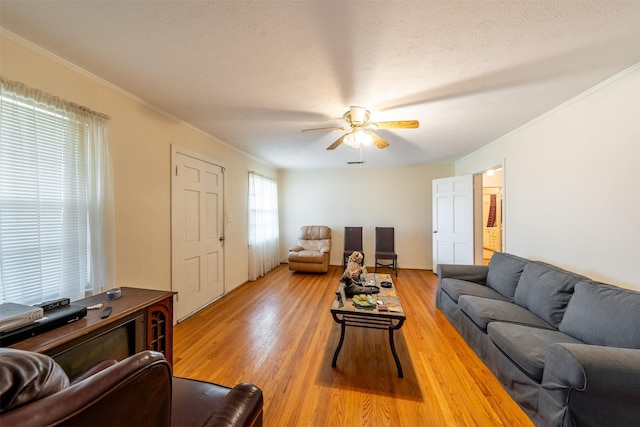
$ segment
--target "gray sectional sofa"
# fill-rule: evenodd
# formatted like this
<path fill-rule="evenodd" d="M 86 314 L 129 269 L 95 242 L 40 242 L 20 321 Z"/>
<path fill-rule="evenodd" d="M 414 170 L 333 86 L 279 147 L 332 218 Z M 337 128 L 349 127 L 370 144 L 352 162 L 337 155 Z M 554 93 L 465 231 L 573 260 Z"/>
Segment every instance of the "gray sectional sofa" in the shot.
<path fill-rule="evenodd" d="M 542 262 L 529 260 L 506 253 L 495 253 L 488 265 L 438 265 L 439 283 L 436 296 L 436 304 L 514 399 L 538 426 L 640 426 L 640 293 L 611 285 L 593 281 L 585 277 Z"/>

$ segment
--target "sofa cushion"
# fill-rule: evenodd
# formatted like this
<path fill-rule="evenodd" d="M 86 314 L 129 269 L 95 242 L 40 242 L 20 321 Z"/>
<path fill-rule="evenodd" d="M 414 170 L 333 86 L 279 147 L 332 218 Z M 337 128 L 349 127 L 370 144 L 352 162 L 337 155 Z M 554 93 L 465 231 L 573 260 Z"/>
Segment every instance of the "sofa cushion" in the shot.
<path fill-rule="evenodd" d="M 542 381 L 546 352 L 548 346 L 555 343 L 581 343 L 580 341 L 559 331 L 509 323 L 499 322 L 494 322 L 488 325 L 487 332 L 493 343 L 524 372 L 539 383 Z"/>
<path fill-rule="evenodd" d="M 525 266 L 529 261 L 523 258 L 507 253 L 495 252 L 490 261 L 487 276 L 487 285 L 500 293 L 510 301 L 513 301 L 514 294 L 520 278 Z"/>
<path fill-rule="evenodd" d="M 69 386 L 69 380 L 63 369 L 50 357 L 42 354 L 7 348 L 0 348 L 0 414 L 53 394 Z"/>
<path fill-rule="evenodd" d="M 536 326 L 543 328 L 553 329 L 553 327 L 543 320 L 526 309 L 516 304 L 510 302 L 490 299 L 474 296 L 464 295 L 459 297 L 458 304 L 460 308 L 482 331 L 486 332 L 487 326 L 490 322 L 499 321 Z"/>
<path fill-rule="evenodd" d="M 542 262 L 530 261 L 525 267 L 517 286 L 514 297 L 515 303 L 524 307 L 536 314 L 547 322 L 557 328 L 561 321 L 568 303 L 573 293 L 575 284 L 581 280 L 586 280 L 586 277 L 576 274 Z"/>
<path fill-rule="evenodd" d="M 559 326 L 559 330 L 583 341 L 588 344 L 628 348 L 640 349 L 640 293 L 611 285 L 588 280 L 584 280 L 576 284 L 574 293 L 568 305 L 564 316 Z"/>
<path fill-rule="evenodd" d="M 441 282 L 441 288 L 451 299 L 457 303 L 460 296 L 465 295 L 470 295 L 506 301 L 506 299 L 499 293 L 488 286 L 464 280 L 449 278 L 444 278 Z"/>

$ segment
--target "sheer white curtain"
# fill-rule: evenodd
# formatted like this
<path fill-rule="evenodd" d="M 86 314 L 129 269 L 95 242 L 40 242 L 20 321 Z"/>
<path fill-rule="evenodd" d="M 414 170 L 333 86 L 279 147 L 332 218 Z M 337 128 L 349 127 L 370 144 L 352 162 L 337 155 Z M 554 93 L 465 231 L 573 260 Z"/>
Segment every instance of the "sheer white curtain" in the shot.
<path fill-rule="evenodd" d="M 34 304 L 53 299 L 65 297 L 76 300 L 114 285 L 115 272 L 112 173 L 108 143 L 107 116 L 0 77 L 0 302 Z"/>
<path fill-rule="evenodd" d="M 279 262 L 279 238 L 277 182 L 250 171 L 249 176 L 249 280 L 255 280 L 277 266 Z"/>

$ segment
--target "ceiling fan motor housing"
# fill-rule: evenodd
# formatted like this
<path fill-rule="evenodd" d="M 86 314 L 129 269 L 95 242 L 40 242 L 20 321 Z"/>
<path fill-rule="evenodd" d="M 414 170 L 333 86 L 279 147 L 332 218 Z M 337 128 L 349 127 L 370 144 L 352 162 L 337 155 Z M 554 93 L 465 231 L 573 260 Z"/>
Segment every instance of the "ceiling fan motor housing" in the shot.
<path fill-rule="evenodd" d="M 366 124 L 370 117 L 370 112 L 366 108 L 354 106 L 351 106 L 349 111 L 344 115 L 345 120 L 353 126 L 356 127 L 362 127 Z"/>

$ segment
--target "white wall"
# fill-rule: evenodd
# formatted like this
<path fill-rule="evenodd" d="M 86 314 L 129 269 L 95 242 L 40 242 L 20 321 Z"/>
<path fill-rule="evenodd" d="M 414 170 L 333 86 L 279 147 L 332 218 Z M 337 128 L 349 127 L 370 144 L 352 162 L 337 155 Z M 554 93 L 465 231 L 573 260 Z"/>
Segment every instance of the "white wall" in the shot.
<path fill-rule="evenodd" d="M 594 279 L 640 290 L 640 64 L 593 89 L 455 163 L 455 175 L 479 172 L 505 160 L 505 209 L 506 251 L 526 257 L 546 261 L 586 275 Z"/>
<path fill-rule="evenodd" d="M 233 215 L 233 221 L 227 223 L 225 233 L 225 281 L 227 292 L 248 280 L 247 214 L 248 171 L 253 170 L 276 179 L 276 171 L 240 153 L 226 144 L 179 120 L 158 112 L 143 102 L 34 46 L 3 32 L 0 41 L 0 73 L 6 77 L 111 116 L 109 124 L 110 144 L 114 173 L 116 240 L 116 285 L 167 290 L 171 289 L 170 187 L 171 143 L 218 161 L 227 166 L 225 174 L 225 209 Z"/>
<path fill-rule="evenodd" d="M 396 250 L 399 268 L 432 269 L 431 227 L 431 183 L 433 179 L 454 175 L 453 165 L 425 165 L 408 167 L 370 168 L 357 166 L 353 169 L 345 169 L 314 171 L 279 171 L 281 257 L 286 262 L 288 249 L 295 244 L 301 225 L 326 225 L 332 228 L 332 249 L 330 261 L 331 265 L 342 265 L 342 258 L 345 226 L 362 226 L 366 266 L 374 266 L 375 226 L 395 226 Z"/>

